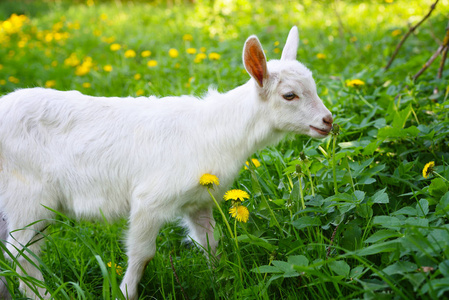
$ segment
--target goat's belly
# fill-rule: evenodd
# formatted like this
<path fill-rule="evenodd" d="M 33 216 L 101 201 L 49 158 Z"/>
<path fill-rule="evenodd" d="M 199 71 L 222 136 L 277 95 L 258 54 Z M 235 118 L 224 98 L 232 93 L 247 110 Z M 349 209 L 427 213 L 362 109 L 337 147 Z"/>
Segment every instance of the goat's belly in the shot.
<path fill-rule="evenodd" d="M 73 197 L 61 199 L 59 210 L 60 210 L 70 216 L 79 219 L 86 219 L 90 220 L 95 219 L 101 219 L 105 218 L 109 221 L 128 216 L 130 210 L 129 201 L 125 197 L 121 198 L 116 196 L 106 197 L 103 195 L 94 194 L 90 195 L 77 195 Z"/>

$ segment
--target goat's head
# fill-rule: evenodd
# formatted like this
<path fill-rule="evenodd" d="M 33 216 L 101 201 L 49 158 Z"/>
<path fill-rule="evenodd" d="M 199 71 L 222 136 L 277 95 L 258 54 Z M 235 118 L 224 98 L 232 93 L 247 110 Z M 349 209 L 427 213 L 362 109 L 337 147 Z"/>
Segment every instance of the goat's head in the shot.
<path fill-rule="evenodd" d="M 281 60 L 273 60 L 267 63 L 265 55 L 257 36 L 252 36 L 247 39 L 243 52 L 243 59 L 245 68 L 255 81 L 255 85 L 262 102 L 266 101 L 269 107 L 269 117 L 276 130 L 285 131 L 308 135 L 312 137 L 322 138 L 329 134 L 332 127 L 333 119 L 331 114 L 317 94 L 316 87 L 311 71 L 302 64 L 296 60 L 297 49 L 299 41 L 298 30 L 296 26 L 291 29 L 286 44 L 283 50 Z"/>

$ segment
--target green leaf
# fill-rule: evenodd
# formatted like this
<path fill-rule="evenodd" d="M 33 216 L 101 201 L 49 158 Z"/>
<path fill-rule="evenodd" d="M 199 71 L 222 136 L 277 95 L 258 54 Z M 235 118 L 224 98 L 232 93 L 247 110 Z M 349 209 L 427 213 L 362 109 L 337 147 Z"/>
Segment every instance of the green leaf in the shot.
<path fill-rule="evenodd" d="M 446 260 L 442 262 L 439 265 L 439 269 L 441 272 L 445 277 L 449 277 L 449 260 Z"/>
<path fill-rule="evenodd" d="M 412 111 L 412 108 L 410 104 L 409 106 L 400 111 L 398 111 L 396 112 L 392 122 L 392 127 L 395 128 L 401 129 L 405 127 L 406 122 L 410 115 Z"/>
<path fill-rule="evenodd" d="M 353 171 L 352 173 L 353 177 L 358 177 L 363 171 L 367 167 L 373 162 L 374 158 L 373 157 L 364 161 L 360 164 L 357 162 L 349 162 L 349 165 Z"/>
<path fill-rule="evenodd" d="M 292 265 L 284 261 L 274 260 L 272 262 L 273 266 L 277 267 L 279 269 L 284 272 L 288 272 L 292 270 Z"/>
<path fill-rule="evenodd" d="M 354 191 L 354 194 L 353 194 L 357 203 L 361 203 L 365 198 L 365 192 L 358 190 Z"/>
<path fill-rule="evenodd" d="M 429 212 L 429 204 L 428 200 L 424 199 L 420 199 L 422 200 L 419 200 L 418 204 L 416 204 L 416 211 L 418 212 L 418 216 L 426 216 Z"/>
<path fill-rule="evenodd" d="M 391 215 L 403 215 L 416 216 L 417 214 L 417 212 L 415 208 L 409 206 L 405 206 L 407 207 L 404 207 L 395 212 L 391 213 Z"/>
<path fill-rule="evenodd" d="M 380 230 L 371 235 L 371 236 L 364 241 L 366 243 L 374 243 L 388 239 L 402 236 L 402 235 L 400 232 L 388 229 L 384 229 L 386 230 Z"/>
<path fill-rule="evenodd" d="M 353 268 L 352 268 L 349 276 L 350 278 L 355 279 L 359 278 L 365 273 L 367 269 L 363 266 L 358 266 Z"/>
<path fill-rule="evenodd" d="M 356 141 L 342 142 L 338 143 L 338 146 L 342 148 L 342 149 L 353 148 L 362 148 L 367 147 L 365 146 L 369 144 L 369 140 L 364 140 L 360 141 Z"/>
<path fill-rule="evenodd" d="M 299 219 L 292 222 L 292 224 L 295 228 L 300 229 L 301 229 L 312 226 L 320 226 L 321 224 L 321 220 L 317 217 L 304 216 L 304 217 L 299 218 Z"/>
<path fill-rule="evenodd" d="M 381 142 L 382 141 L 374 140 L 363 149 L 363 155 L 372 156 L 373 154 L 379 146 Z"/>
<path fill-rule="evenodd" d="M 380 190 L 373 195 L 369 200 L 368 203 L 381 203 L 386 204 L 384 203 L 389 203 L 389 198 L 387 194 L 386 192 L 385 194 L 386 188 L 383 188 L 385 189 Z"/>
<path fill-rule="evenodd" d="M 272 251 L 276 249 L 276 246 L 273 245 L 264 239 L 260 238 L 250 234 L 245 234 L 237 237 L 238 241 L 241 242 L 252 244 L 266 249 L 269 251 Z"/>
<path fill-rule="evenodd" d="M 441 178 L 434 178 L 431 182 L 431 183 L 428 190 L 430 195 L 439 199 L 440 198 L 446 193 L 448 192 L 448 187 L 445 181 Z"/>
<path fill-rule="evenodd" d="M 393 229 L 397 229 L 401 227 L 402 223 L 398 218 L 390 216 L 375 216 L 373 219 L 373 225 L 378 225 L 387 228 Z"/>
<path fill-rule="evenodd" d="M 265 265 L 259 267 L 251 269 L 252 272 L 259 273 L 282 273 L 282 271 L 280 269 L 273 266 Z"/>
<path fill-rule="evenodd" d="M 436 214 L 445 214 L 449 212 L 449 192 L 447 192 L 441 197 L 440 201 L 437 205 L 435 211 Z"/>
<path fill-rule="evenodd" d="M 394 241 L 388 241 L 380 243 L 377 243 L 364 248 L 356 252 L 357 255 L 362 256 L 372 255 L 381 253 L 386 252 L 391 252 L 397 250 L 400 244 L 397 240 L 392 240 Z"/>
<path fill-rule="evenodd" d="M 367 219 L 372 217 L 373 215 L 373 209 L 366 203 L 364 203 L 357 206 L 356 211 L 357 214 L 363 218 Z"/>
<path fill-rule="evenodd" d="M 370 175 L 366 176 L 361 176 L 360 179 L 357 180 L 357 185 L 368 185 L 373 183 L 376 182 L 376 179 L 369 176 L 372 176 Z"/>
<path fill-rule="evenodd" d="M 428 227 L 429 223 L 429 221 L 427 218 L 415 217 L 410 217 L 406 219 L 405 219 L 403 223 L 403 225 L 413 226 L 420 227 Z"/>
<path fill-rule="evenodd" d="M 387 275 L 402 274 L 413 272 L 417 271 L 417 265 L 413 263 L 405 261 L 399 261 L 395 263 L 384 268 L 383 270 Z"/>
<path fill-rule="evenodd" d="M 361 242 L 362 231 L 357 222 L 353 221 L 346 225 L 345 225 L 344 229 L 340 243 L 342 247 L 349 250 L 353 250 L 358 248 L 360 246 Z"/>
<path fill-rule="evenodd" d="M 378 130 L 378 135 L 377 135 L 379 139 L 388 139 L 386 138 L 395 139 L 417 137 L 420 131 L 419 130 L 416 126 L 411 126 L 407 128 L 400 128 L 388 127 L 389 126 L 382 128 Z"/>
<path fill-rule="evenodd" d="M 425 283 L 421 289 L 421 293 L 426 294 L 430 291 L 429 290 L 437 291 L 437 297 L 440 298 L 445 292 L 449 291 L 449 282 L 446 278 L 442 278 L 440 279 L 434 279 Z"/>
<path fill-rule="evenodd" d="M 341 276 L 348 277 L 350 272 L 350 266 L 344 261 L 342 260 L 338 260 L 340 261 L 332 261 L 328 264 L 330 269 L 331 270 L 336 274 Z"/>
<path fill-rule="evenodd" d="M 288 259 L 288 263 L 289 263 L 296 266 L 308 266 L 309 262 L 309 260 L 303 255 L 298 255 L 294 256 L 289 256 Z"/>

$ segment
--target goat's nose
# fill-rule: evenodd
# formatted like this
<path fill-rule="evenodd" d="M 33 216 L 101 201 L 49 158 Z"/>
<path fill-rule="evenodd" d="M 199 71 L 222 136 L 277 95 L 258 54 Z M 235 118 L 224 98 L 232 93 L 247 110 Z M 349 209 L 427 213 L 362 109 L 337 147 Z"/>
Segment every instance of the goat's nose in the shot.
<path fill-rule="evenodd" d="M 326 115 L 328 116 L 323 117 L 323 123 L 324 123 L 329 126 L 332 126 L 333 121 L 333 117 L 330 115 Z"/>

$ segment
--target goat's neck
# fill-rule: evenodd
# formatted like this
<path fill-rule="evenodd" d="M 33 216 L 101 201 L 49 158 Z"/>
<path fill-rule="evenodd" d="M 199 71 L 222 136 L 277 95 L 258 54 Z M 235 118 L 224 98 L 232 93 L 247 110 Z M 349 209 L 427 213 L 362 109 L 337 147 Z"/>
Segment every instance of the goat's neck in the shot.
<path fill-rule="evenodd" d="M 256 151 L 268 145 L 279 141 L 283 134 L 275 129 L 269 117 L 268 111 L 269 107 L 265 100 L 260 100 L 254 85 L 255 83 L 251 80 L 245 84 L 234 89 L 224 94 L 216 95 L 218 99 L 211 100 L 209 109 L 214 113 L 208 114 L 210 118 L 207 122 L 216 133 L 211 132 L 209 136 L 209 142 L 216 151 L 227 158 L 229 164 L 241 164 L 251 155 Z"/>

